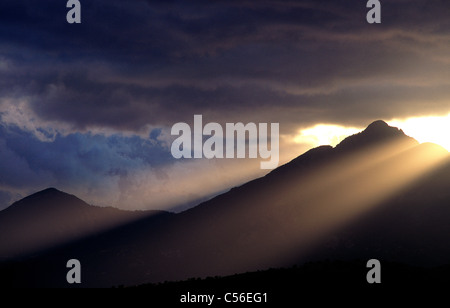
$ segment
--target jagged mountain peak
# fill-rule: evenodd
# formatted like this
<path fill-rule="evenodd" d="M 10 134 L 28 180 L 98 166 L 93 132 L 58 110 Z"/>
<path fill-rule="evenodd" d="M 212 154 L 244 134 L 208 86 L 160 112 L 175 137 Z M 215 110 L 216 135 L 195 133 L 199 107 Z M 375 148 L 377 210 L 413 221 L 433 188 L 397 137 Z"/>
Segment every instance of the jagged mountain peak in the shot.
<path fill-rule="evenodd" d="M 389 126 L 386 122 L 381 120 L 377 120 L 368 125 L 366 129 L 359 133 L 353 135 L 346 138 L 340 143 L 336 147 L 336 149 L 341 150 L 352 150 L 357 148 L 361 148 L 382 143 L 394 141 L 402 141 L 405 146 L 414 146 L 419 144 L 419 142 L 413 138 L 408 136 L 400 129 L 396 127 Z"/>

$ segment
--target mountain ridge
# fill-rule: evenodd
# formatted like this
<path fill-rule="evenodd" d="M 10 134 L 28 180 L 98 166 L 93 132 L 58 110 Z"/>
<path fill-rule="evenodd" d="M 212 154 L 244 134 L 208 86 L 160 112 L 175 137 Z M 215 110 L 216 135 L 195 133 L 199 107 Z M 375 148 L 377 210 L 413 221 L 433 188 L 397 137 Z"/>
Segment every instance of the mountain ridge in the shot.
<path fill-rule="evenodd" d="M 298 160 L 308 161 L 311 158 L 323 157 L 328 158 L 327 155 L 331 153 L 333 149 L 351 148 L 353 150 L 366 147 L 377 143 L 380 141 L 385 142 L 390 139 L 397 139 L 402 138 L 408 141 L 409 145 L 421 145 L 418 141 L 411 137 L 406 135 L 401 129 L 390 126 L 384 120 L 375 120 L 362 131 L 347 137 L 334 147 L 327 145 L 323 145 L 312 148 L 296 157 L 287 163 L 269 172 L 266 176 L 272 173 L 276 173 L 286 165 L 294 164 Z M 133 211 L 112 207 L 101 207 L 87 203 L 83 200 L 72 194 L 61 191 L 54 187 L 49 187 L 25 197 L 11 204 L 8 208 L 14 206 L 33 198 L 42 197 L 45 195 L 64 194 L 68 197 L 73 197 L 89 206 L 103 208 L 113 208 L 121 211 L 132 212 Z M 439 145 L 431 142 L 425 142 L 424 145 L 432 147 L 438 150 L 448 151 Z M 261 178 L 256 178 L 247 182 L 249 183 Z M 161 210 L 153 210 L 157 212 Z"/>
<path fill-rule="evenodd" d="M 132 213 L 155 212 L 165 212 L 169 213 L 168 211 L 160 210 L 128 210 L 115 207 L 111 206 L 99 206 L 92 204 L 88 203 L 75 195 L 65 192 L 54 187 L 50 187 L 31 194 L 17 201 L 16 201 L 6 208 L 4 210 L 17 207 L 44 199 L 44 200 L 53 199 L 65 199 L 67 204 L 67 200 L 70 199 L 75 202 L 82 206 L 87 206 L 91 208 L 110 209 L 116 210 L 122 212 Z"/>
<path fill-rule="evenodd" d="M 436 151 L 436 147 L 428 144 L 420 145 L 401 131 L 377 121 L 356 136 L 374 136 L 372 142 L 362 141 L 361 137 L 354 137 L 339 149 L 328 146 L 314 148 L 264 176 L 232 189 L 184 212 L 156 221 L 144 217 L 114 229 L 41 255 L 34 260 L 32 274 L 36 277 L 47 277 L 39 282 L 45 285 L 64 285 L 60 277 L 65 277 L 65 267 L 51 272 L 48 264 L 60 264 L 75 256 L 83 260 L 85 286 L 105 286 L 179 280 L 190 278 L 232 274 L 327 259 L 354 259 L 377 258 L 385 260 L 438 265 L 450 263 L 450 249 L 447 244 L 450 239 L 450 209 L 447 205 L 450 197 L 447 187 L 450 182 L 450 165 L 447 152 Z M 25 278 L 31 275 L 30 271 L 23 273 L 19 267 L 14 270 L 16 280 L 26 285 Z"/>
<path fill-rule="evenodd" d="M 149 216 L 158 215 L 170 215 L 166 211 L 126 211 L 111 207 L 100 207 L 91 205 L 80 199 L 74 195 L 63 192 L 52 187 L 37 192 L 19 200 L 0 212 L 0 260 L 26 256 L 63 243 L 74 241 L 87 236 L 91 236 L 110 228 Z"/>

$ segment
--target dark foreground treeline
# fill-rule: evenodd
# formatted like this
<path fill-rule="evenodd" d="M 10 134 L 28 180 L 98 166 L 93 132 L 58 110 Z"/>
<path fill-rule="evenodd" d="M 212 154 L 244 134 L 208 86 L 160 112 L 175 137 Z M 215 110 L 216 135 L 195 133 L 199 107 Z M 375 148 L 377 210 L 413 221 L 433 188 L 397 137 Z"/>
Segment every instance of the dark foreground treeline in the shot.
<path fill-rule="evenodd" d="M 381 261 L 381 284 L 368 284 L 366 278 L 367 273 L 370 269 L 366 267 L 366 261 L 359 260 L 355 261 L 328 261 L 309 263 L 299 266 L 239 274 L 223 277 L 194 278 L 182 281 L 147 284 L 130 287 L 116 285 L 108 290 L 69 290 L 60 292 L 75 303 L 110 303 L 115 306 L 134 307 L 176 307 L 238 306 L 293 307 L 303 307 L 316 306 L 323 307 L 331 305 L 344 304 L 348 307 L 364 307 L 389 303 L 399 303 L 403 304 L 413 302 L 418 298 L 433 302 L 447 294 L 450 286 L 450 266 L 430 268 L 416 267 L 403 264 Z M 2 283 L 2 295 L 17 300 L 47 301 L 58 293 L 53 290 L 40 290 L 8 289 L 8 284 Z M 193 296 L 198 299 L 198 295 L 215 295 L 212 302 L 182 303 Z M 4 264 L 0 269 L 0 276 L 5 283 L 9 268 Z M 68 287 L 83 288 L 83 283 L 79 285 L 65 285 Z M 225 298 L 231 301 L 238 299 L 238 303 L 226 302 Z M 240 299 L 245 299 L 246 303 L 240 303 Z M 13 275 L 8 277 L 14 279 Z"/>
<path fill-rule="evenodd" d="M 272 306 L 300 304 L 313 299 L 315 303 L 339 301 L 358 301 L 364 298 L 372 302 L 377 300 L 400 299 L 410 300 L 417 296 L 450 288 L 450 266 L 431 268 L 416 267 L 398 263 L 381 262 L 381 284 L 369 284 L 366 279 L 367 272 L 371 269 L 366 267 L 366 261 L 353 261 L 349 262 L 337 261 L 325 261 L 306 264 L 290 268 L 278 269 L 271 269 L 264 271 L 252 272 L 224 277 L 209 277 L 205 279 L 194 278 L 184 281 L 142 285 L 133 287 L 137 290 L 144 291 L 152 303 L 181 304 L 181 300 L 188 295 L 215 295 L 214 305 L 236 305 L 236 303 L 225 302 L 224 296 L 228 293 L 232 293 L 226 298 L 232 301 L 237 298 L 246 299 L 249 292 L 252 305 L 268 305 Z M 266 299 L 262 296 L 262 300 L 257 294 L 267 294 Z M 238 293 L 234 298 L 233 293 Z M 254 302 L 258 299 L 262 302 Z"/>

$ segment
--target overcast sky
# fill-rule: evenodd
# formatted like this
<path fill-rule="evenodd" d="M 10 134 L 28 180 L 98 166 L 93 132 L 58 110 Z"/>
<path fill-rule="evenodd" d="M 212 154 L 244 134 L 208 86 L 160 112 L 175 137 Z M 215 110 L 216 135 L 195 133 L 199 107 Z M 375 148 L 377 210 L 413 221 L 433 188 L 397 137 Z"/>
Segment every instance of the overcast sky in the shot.
<path fill-rule="evenodd" d="M 82 24 L 66 23 L 66 1 L 2 0 L 0 4 L 0 209 L 30 193 L 51 186 L 73 193 L 91 203 L 131 209 L 160 208 L 197 201 L 261 174 L 257 163 L 225 160 L 174 160 L 170 152 L 170 128 L 177 122 L 192 122 L 194 114 L 202 114 L 205 122 L 279 122 L 283 159 L 292 158 L 306 150 L 308 145 L 294 145 L 289 138 L 305 128 L 321 123 L 363 128 L 375 120 L 450 113 L 450 2 L 446 0 L 398 0 L 382 1 L 382 24 L 366 23 L 366 0 L 293 1 L 156 1 L 82 0 Z"/>

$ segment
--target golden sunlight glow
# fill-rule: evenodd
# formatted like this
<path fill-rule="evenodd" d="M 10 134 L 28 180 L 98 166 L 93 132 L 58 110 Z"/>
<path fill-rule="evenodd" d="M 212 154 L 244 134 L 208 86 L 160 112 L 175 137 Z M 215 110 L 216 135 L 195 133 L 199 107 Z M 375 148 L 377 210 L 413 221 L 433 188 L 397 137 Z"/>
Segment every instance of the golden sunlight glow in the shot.
<path fill-rule="evenodd" d="M 450 151 L 450 113 L 445 116 L 439 116 L 419 117 L 403 119 L 394 119 L 388 122 L 389 125 L 401 128 L 405 134 L 414 138 L 421 143 L 426 142 L 431 142 L 439 145 Z"/>
<path fill-rule="evenodd" d="M 415 146 L 406 140 L 394 140 L 358 151 L 336 160 L 332 160 L 327 164 L 323 164 L 302 180 L 295 181 L 285 187 L 282 193 L 283 199 L 275 201 L 280 203 L 279 207 L 284 208 L 290 204 L 295 204 L 294 210 L 301 214 L 293 214 L 294 219 L 292 225 L 284 221 L 284 228 L 289 230 L 284 233 L 285 238 L 276 240 L 280 242 L 285 241 L 286 250 L 282 253 L 287 256 L 292 256 L 291 263 L 299 257 L 299 251 L 308 251 L 310 243 L 314 247 L 313 242 L 332 237 L 334 231 L 372 210 L 378 205 L 425 175 L 435 170 L 448 159 L 448 153 L 441 148 L 426 144 Z M 284 247 L 279 247 L 278 254 Z"/>
<path fill-rule="evenodd" d="M 294 137 L 294 143 L 303 143 L 312 144 L 313 148 L 322 145 L 328 145 L 335 146 L 348 136 L 355 134 L 363 130 L 362 128 L 347 127 L 336 125 L 322 124 L 318 124 L 313 127 L 301 130 L 299 134 Z"/>

